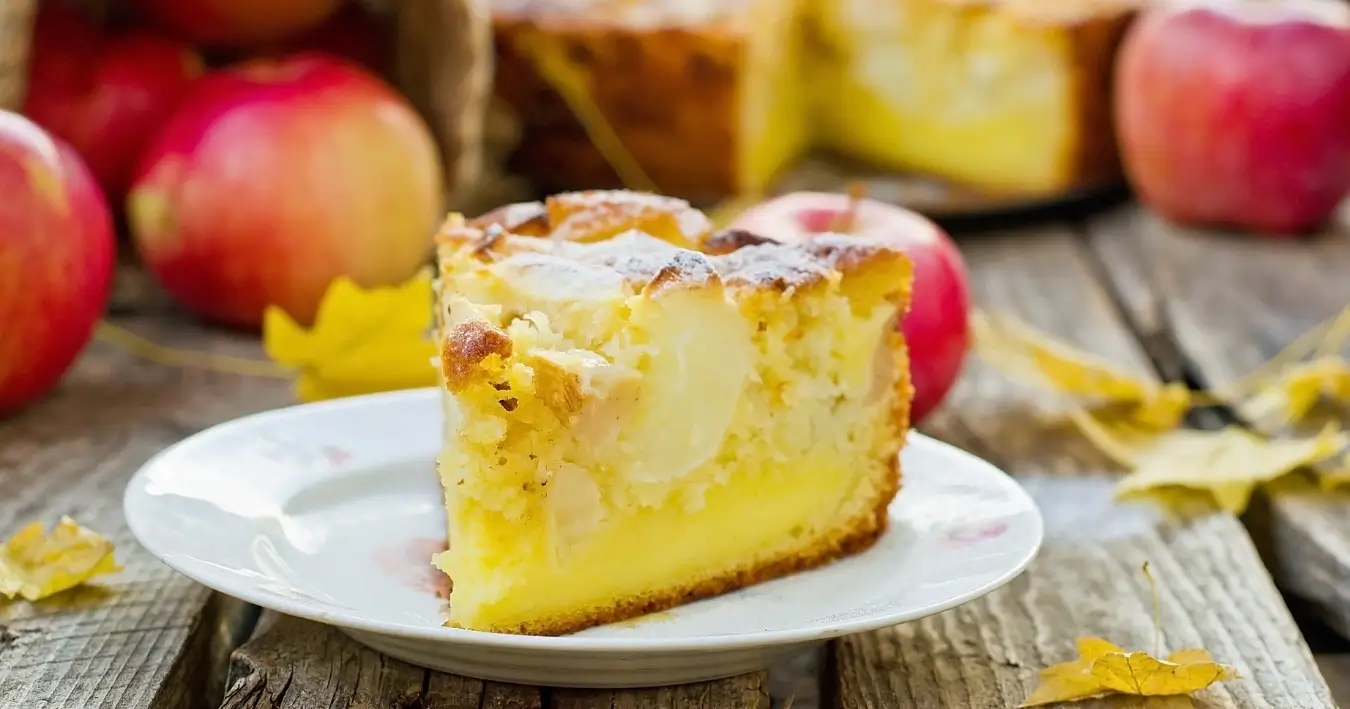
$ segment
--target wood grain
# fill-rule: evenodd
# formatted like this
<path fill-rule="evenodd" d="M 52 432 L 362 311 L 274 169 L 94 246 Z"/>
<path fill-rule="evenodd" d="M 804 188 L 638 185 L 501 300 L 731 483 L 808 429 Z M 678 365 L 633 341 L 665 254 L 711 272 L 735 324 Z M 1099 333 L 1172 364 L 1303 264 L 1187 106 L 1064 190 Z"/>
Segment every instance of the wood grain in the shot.
<path fill-rule="evenodd" d="M 168 444 L 215 422 L 289 401 L 288 389 L 277 381 L 255 380 L 156 366 L 101 344 L 92 346 L 55 395 L 17 416 L 0 422 L 0 534 L 7 536 L 32 519 L 52 524 L 64 513 L 112 538 L 125 570 L 100 582 L 35 603 L 0 603 L 0 707 L 59 709 L 207 707 L 219 668 L 212 659 L 224 656 L 219 648 L 253 618 L 244 604 L 214 599 L 206 590 L 169 570 L 138 547 L 126 528 L 120 504 L 125 483 L 137 467 Z M 118 323 L 167 344 L 235 354 L 258 355 L 257 341 L 186 325 L 177 318 L 126 318 Z"/>
<path fill-rule="evenodd" d="M 1014 707 L 1035 687 L 1037 669 L 1073 658 L 1075 636 L 1100 635 L 1133 649 L 1153 649 L 1152 596 L 1139 566 L 1147 560 L 1156 579 L 1161 605 L 1164 650 L 1202 645 L 1238 668 L 1244 678 L 1197 694 L 1197 707 L 1333 707 L 1330 693 L 1244 529 L 1233 516 L 1214 512 L 1181 522 L 1165 519 L 1148 505 L 1114 503 L 1112 470 L 1071 432 L 1053 424 L 1036 425 L 1036 412 L 1053 411 L 1056 403 L 1041 394 L 1016 387 L 978 363 L 971 363 L 951 400 L 924 429 L 981 455 L 1019 476 L 1040 503 L 1047 522 L 1047 540 L 1038 561 L 1010 585 L 982 599 L 926 620 L 837 642 L 827 681 L 832 706 L 850 709 L 865 707 Z M 1061 228 L 974 237 L 961 243 L 971 269 L 978 302 L 1018 315 L 1032 324 L 1145 374 L 1151 371 L 1142 346 L 1132 338 L 1094 274 L 1089 254 L 1073 232 Z M 1148 704 L 1125 699 L 1075 705 L 1121 708 Z"/>
<path fill-rule="evenodd" d="M 1178 228 L 1136 207 L 1114 211 L 1091 224 L 1090 244 L 1134 320 L 1161 342 L 1171 343 L 1179 362 L 1207 386 L 1224 386 L 1272 357 L 1300 335 L 1350 305 L 1350 236 L 1344 219 L 1314 239 L 1282 241 Z M 1350 496 L 1322 494 L 1295 481 L 1285 486 L 1270 498 L 1268 527 L 1271 569 L 1283 587 L 1321 606 L 1329 622 L 1350 638 Z"/>
<path fill-rule="evenodd" d="M 251 640 L 236 650 L 230 669 L 229 689 L 221 709 L 345 709 L 359 707 L 385 707 L 427 709 L 769 709 L 764 674 L 752 674 L 730 679 L 675 687 L 621 691 L 602 690 L 546 689 L 475 680 L 421 669 L 365 648 L 334 629 L 313 622 L 267 614 Z"/>

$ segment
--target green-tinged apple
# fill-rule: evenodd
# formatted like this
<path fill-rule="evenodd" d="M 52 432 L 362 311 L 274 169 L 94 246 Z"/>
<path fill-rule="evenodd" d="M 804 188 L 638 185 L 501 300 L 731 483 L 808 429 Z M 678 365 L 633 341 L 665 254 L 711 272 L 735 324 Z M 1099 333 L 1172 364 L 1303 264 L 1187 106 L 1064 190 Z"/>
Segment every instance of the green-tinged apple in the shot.
<path fill-rule="evenodd" d="M 1303 233 L 1325 223 L 1350 189 L 1350 7 L 1338 0 L 1189 0 L 1150 7 L 1135 23 L 1122 44 L 1115 86 L 1117 133 L 1126 174 L 1142 202 L 1162 215 L 1180 223 L 1244 229 L 1279 236 Z"/>
<path fill-rule="evenodd" d="M 247 329 L 259 328 L 266 306 L 278 305 L 301 323 L 311 323 L 322 295 L 337 276 L 347 276 L 366 288 L 406 281 L 426 262 L 443 206 L 443 178 L 439 155 L 427 124 L 395 90 L 363 69 L 328 55 L 304 54 L 278 60 L 254 60 L 210 74 L 199 81 L 143 157 L 127 204 L 134 244 L 152 276 L 185 307 L 207 320 Z"/>
<path fill-rule="evenodd" d="M 88 342 L 109 300 L 115 257 L 115 239 L 107 202 L 91 174 L 73 149 L 19 114 L 0 111 L 0 244 L 0 418 L 17 411 L 53 390 Z"/>
<path fill-rule="evenodd" d="M 910 419 L 917 424 L 942 402 L 958 378 L 970 344 L 969 333 L 970 297 L 966 268 L 958 248 L 940 227 L 919 214 L 885 202 L 839 194 L 803 192 L 783 195 L 743 212 L 730 226 L 781 242 L 799 241 L 823 232 L 844 231 L 891 242 L 904 250 L 914 264 L 913 302 L 901 325 L 909 351 L 912 380 L 915 390 Z"/>

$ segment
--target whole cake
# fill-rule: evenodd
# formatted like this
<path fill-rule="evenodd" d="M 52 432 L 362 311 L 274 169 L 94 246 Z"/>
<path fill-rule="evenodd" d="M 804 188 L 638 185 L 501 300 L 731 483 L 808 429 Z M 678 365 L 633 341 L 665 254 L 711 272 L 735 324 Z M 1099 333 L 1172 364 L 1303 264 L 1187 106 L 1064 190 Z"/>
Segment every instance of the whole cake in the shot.
<path fill-rule="evenodd" d="M 887 509 L 900 485 L 898 455 L 907 432 L 910 389 L 906 352 L 897 324 L 908 305 L 912 275 L 909 260 L 893 246 L 852 235 L 825 234 L 796 245 L 742 233 L 713 234 L 702 215 L 681 201 L 623 192 L 560 195 L 543 204 L 516 205 L 470 223 L 452 215 L 439 236 L 438 324 L 447 415 L 446 445 L 438 462 L 448 514 L 449 549 L 434 560 L 451 578 L 450 625 L 502 633 L 563 634 L 648 613 L 815 566 L 868 547 L 887 526 Z"/>
<path fill-rule="evenodd" d="M 1114 180 L 1119 172 L 1110 112 L 1112 68 L 1119 40 L 1134 12 L 1130 0 L 492 0 L 497 53 L 496 93 L 523 124 L 523 139 L 511 160 L 514 168 L 551 190 L 619 186 L 618 176 L 588 136 L 565 92 L 580 92 L 657 189 L 701 202 L 760 192 L 812 145 L 879 168 L 932 174 L 969 187 L 1002 194 L 1046 196 Z"/>

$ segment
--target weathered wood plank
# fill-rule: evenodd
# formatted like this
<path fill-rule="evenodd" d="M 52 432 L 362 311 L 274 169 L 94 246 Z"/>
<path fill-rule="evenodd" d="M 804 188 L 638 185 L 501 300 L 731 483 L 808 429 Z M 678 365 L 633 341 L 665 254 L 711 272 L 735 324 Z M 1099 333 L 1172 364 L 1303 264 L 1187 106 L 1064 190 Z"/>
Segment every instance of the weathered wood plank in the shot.
<path fill-rule="evenodd" d="M 491 683 L 425 671 L 365 648 L 329 626 L 268 613 L 251 640 L 235 652 L 230 668 L 229 688 L 222 706 L 229 709 L 277 709 L 327 707 L 416 707 L 423 709 L 494 707 L 540 707 L 540 693 L 538 689 Z"/>
<path fill-rule="evenodd" d="M 767 683 L 762 673 L 677 687 L 617 691 L 605 690 L 545 689 L 482 681 L 427 671 L 369 650 L 332 628 L 308 621 L 268 613 L 251 640 L 235 651 L 230 670 L 229 688 L 221 709 L 343 709 L 359 707 L 386 707 L 428 709 L 594 709 L 620 707 L 633 709 L 768 709 Z"/>
<path fill-rule="evenodd" d="M 1222 387 L 1271 358 L 1300 335 L 1350 305 L 1350 234 L 1344 220 L 1315 239 L 1279 241 L 1178 228 L 1136 207 L 1114 211 L 1091 224 L 1090 243 L 1128 310 L 1138 323 L 1174 345 L 1180 360 L 1207 386 Z M 1329 622 L 1350 638 L 1350 495 L 1327 496 L 1306 485 L 1293 484 L 1271 496 L 1268 525 L 1272 569 L 1281 585 L 1321 606 Z"/>
<path fill-rule="evenodd" d="M 153 454 L 192 431 L 224 419 L 285 403 L 290 397 L 285 384 L 268 380 L 251 380 L 153 365 L 98 343 L 87 352 L 56 395 L 15 417 L 0 422 L 0 534 L 8 535 L 32 519 L 53 523 L 64 513 L 112 538 L 125 571 L 88 586 L 36 603 L 0 603 L 0 707 L 145 709 L 207 706 L 220 643 L 252 618 L 247 605 L 219 599 L 155 561 L 135 544 L 125 525 L 121 507 L 122 490 L 130 474 Z M 167 344 L 257 356 L 257 341 L 194 327 L 172 318 L 134 318 L 118 321 L 122 325 Z"/>
<path fill-rule="evenodd" d="M 1152 597 L 1139 565 L 1149 561 L 1161 600 L 1164 649 L 1202 645 L 1239 669 L 1244 679 L 1206 690 L 1196 700 L 1204 707 L 1332 707 L 1331 695 L 1244 529 L 1232 515 L 1216 513 L 1180 523 L 1164 519 L 1148 505 L 1122 505 L 1112 501 L 1109 468 L 1070 431 L 1036 423 L 1031 410 L 1049 407 L 1045 397 L 1013 385 L 978 363 L 971 363 L 949 405 L 924 429 L 992 460 L 1020 477 L 1037 498 L 1047 519 L 1047 541 L 1040 557 L 1022 577 L 990 596 L 929 619 L 837 642 L 826 692 L 835 707 L 1014 707 L 1032 691 L 1039 668 L 1073 658 L 1076 635 L 1099 635 L 1135 649 L 1153 648 Z M 1071 230 L 1044 229 L 970 238 L 962 243 L 972 271 L 978 302 L 1016 314 L 1033 324 L 1144 373 L 1150 371 L 1144 352 L 1115 313 L 1109 296 L 1093 277 L 1087 252 Z M 1143 706 L 1139 702 L 1111 701 L 1096 706 Z"/>

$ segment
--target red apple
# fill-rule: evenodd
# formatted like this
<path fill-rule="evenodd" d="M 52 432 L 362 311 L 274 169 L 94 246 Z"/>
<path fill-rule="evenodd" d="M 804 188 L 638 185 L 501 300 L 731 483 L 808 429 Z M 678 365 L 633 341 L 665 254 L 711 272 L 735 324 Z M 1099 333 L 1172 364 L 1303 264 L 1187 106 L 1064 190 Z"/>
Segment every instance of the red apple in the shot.
<path fill-rule="evenodd" d="M 201 58 L 187 45 L 141 31 L 104 38 L 88 23 L 64 11 L 44 8 L 37 24 L 34 50 L 30 64 L 30 87 L 22 110 L 27 116 L 77 149 L 111 200 L 120 201 L 128 188 L 133 170 L 145 146 L 170 115 L 204 67 Z"/>
<path fill-rule="evenodd" d="M 1242 228 L 1278 234 L 1302 233 L 1325 222 L 1350 188 L 1350 8 L 1337 0 L 1203 0 L 1155 6 L 1145 11 L 1126 36 L 1120 53 L 1115 89 L 1117 131 L 1125 170 L 1140 199 L 1159 213 L 1181 223 Z"/>
<path fill-rule="evenodd" d="M 49 392 L 68 370 L 89 339 L 109 299 L 115 256 L 115 240 L 108 206 L 95 181 L 74 150 L 19 114 L 0 111 L 0 236 L 0 417 L 13 413 Z"/>
<path fill-rule="evenodd" d="M 257 328 L 267 305 L 278 305 L 301 322 L 310 322 L 327 287 L 335 277 L 344 275 L 367 287 L 395 284 L 412 276 L 426 261 L 442 210 L 443 186 L 439 156 L 428 127 L 400 95 L 369 72 L 332 57 L 312 53 L 281 60 L 254 60 L 208 75 L 198 83 L 146 154 L 127 204 L 134 243 L 152 275 L 182 304 L 205 319 L 244 328 Z"/>
<path fill-rule="evenodd" d="M 341 0 L 135 0 L 135 5 L 151 22 L 197 43 L 213 47 L 241 47 L 279 41 L 286 37 L 319 24 L 336 10 Z"/>
<path fill-rule="evenodd" d="M 888 241 L 903 249 L 914 265 L 915 278 L 911 308 L 901 324 L 909 350 L 911 374 L 915 391 L 911 412 L 911 420 L 917 424 L 943 401 L 959 375 L 969 347 L 970 296 L 965 264 L 956 245 L 937 225 L 915 213 L 891 204 L 860 197 L 850 219 L 850 232 Z M 850 211 L 850 197 L 839 194 L 804 192 L 784 195 L 756 206 L 741 214 L 730 226 L 780 241 L 793 242 L 809 238 L 814 234 L 838 230 L 843 216 Z"/>

